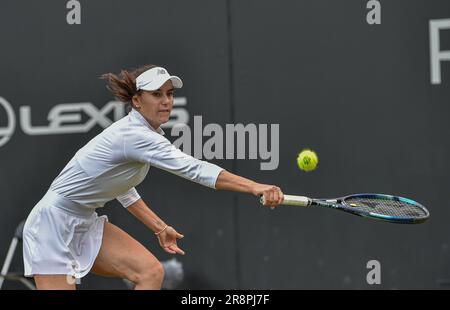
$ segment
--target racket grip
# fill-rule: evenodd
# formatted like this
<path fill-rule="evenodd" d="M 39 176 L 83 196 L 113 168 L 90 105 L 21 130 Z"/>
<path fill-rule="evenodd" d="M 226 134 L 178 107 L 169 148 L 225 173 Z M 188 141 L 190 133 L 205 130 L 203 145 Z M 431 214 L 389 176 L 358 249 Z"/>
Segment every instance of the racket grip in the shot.
<path fill-rule="evenodd" d="M 284 199 L 281 205 L 292 206 L 298 206 L 307 207 L 311 205 L 311 199 L 307 197 L 303 196 L 285 195 L 284 194 Z M 261 204 L 265 205 L 265 197 L 261 195 L 260 200 Z"/>

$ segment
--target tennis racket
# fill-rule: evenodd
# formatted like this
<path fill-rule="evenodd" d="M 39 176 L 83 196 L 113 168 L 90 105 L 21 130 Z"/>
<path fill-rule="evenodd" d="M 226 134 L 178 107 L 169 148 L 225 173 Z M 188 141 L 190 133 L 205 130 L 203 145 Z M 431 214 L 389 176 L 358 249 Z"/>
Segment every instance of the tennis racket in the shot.
<path fill-rule="evenodd" d="M 356 194 L 334 199 L 316 199 L 303 196 L 284 195 L 284 200 L 281 205 L 292 206 L 309 207 L 313 206 L 330 208 L 340 210 L 352 214 L 372 219 L 401 224 L 416 224 L 425 222 L 429 218 L 430 213 L 424 206 L 417 202 L 407 198 L 383 194 L 371 193 L 365 193 L 363 194 Z M 265 200 L 262 195 L 260 199 L 262 204 L 265 204 Z"/>

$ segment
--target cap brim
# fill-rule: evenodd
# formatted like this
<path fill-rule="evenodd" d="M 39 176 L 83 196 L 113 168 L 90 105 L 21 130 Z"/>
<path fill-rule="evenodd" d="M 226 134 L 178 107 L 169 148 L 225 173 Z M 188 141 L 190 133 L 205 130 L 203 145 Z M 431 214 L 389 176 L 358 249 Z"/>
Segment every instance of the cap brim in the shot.
<path fill-rule="evenodd" d="M 150 83 L 140 88 L 140 89 L 149 91 L 153 91 L 158 89 L 165 83 L 170 79 L 174 88 L 182 88 L 183 84 L 182 80 L 177 76 L 171 76 L 169 77 L 161 80 L 156 83 Z"/>

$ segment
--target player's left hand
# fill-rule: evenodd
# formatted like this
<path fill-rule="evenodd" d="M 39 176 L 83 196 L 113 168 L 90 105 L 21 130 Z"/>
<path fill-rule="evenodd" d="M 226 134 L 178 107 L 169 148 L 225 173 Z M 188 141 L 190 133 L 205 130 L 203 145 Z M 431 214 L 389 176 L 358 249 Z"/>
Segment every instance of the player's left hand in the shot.
<path fill-rule="evenodd" d="M 181 249 L 179 248 L 177 244 L 177 240 L 183 238 L 184 236 L 176 231 L 173 227 L 169 226 L 162 232 L 162 233 L 158 235 L 158 240 L 161 247 L 167 252 L 171 254 L 178 254 L 183 255 L 186 253 Z"/>

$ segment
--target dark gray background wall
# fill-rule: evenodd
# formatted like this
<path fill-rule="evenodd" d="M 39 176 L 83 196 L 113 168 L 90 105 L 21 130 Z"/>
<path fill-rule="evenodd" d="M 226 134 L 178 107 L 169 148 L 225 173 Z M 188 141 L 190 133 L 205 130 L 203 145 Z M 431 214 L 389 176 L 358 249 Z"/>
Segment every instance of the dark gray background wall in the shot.
<path fill-rule="evenodd" d="M 378 288 L 440 288 L 439 281 L 450 277 L 450 250 L 448 197 L 450 146 L 447 137 L 449 129 L 450 62 L 442 62 L 442 85 L 430 85 L 429 19 L 450 18 L 450 5 L 447 0 L 383 1 L 381 25 L 371 26 L 366 23 L 366 0 L 251 1 L 196 0 L 186 1 L 82 1 L 82 23 L 70 26 L 66 22 L 65 1 L 33 1 L 3 0 L 0 7 L 0 96 L 10 102 L 18 123 L 10 141 L 0 147 L 0 261 L 4 258 L 15 227 L 26 216 L 73 154 L 103 129 L 99 125 L 85 133 L 29 136 L 20 127 L 20 106 L 31 106 L 33 125 L 48 125 L 47 114 L 56 104 L 90 102 L 100 109 L 112 99 L 98 75 L 150 63 L 160 64 L 183 78 L 186 86 L 175 95 L 186 98 L 191 121 L 194 115 L 202 115 L 204 123 L 280 124 L 280 165 L 275 171 L 260 171 L 260 160 L 215 160 L 222 167 L 262 182 L 278 184 L 286 193 L 331 197 L 360 192 L 383 192 L 410 197 L 428 206 L 432 214 L 431 220 L 423 225 L 403 226 L 374 222 L 327 210 L 283 208 L 272 211 L 260 207 L 254 197 L 210 190 L 153 168 L 138 189 L 143 197 L 161 217 L 186 235 L 181 244 L 188 254 L 178 258 L 184 265 L 187 277 L 182 288 L 267 288 L 282 289 L 321 288 L 373 288 L 366 283 L 366 263 L 373 259 L 381 261 L 382 283 Z M 151 232 L 114 201 L 99 211 L 139 240 L 162 260 L 170 258 L 159 247 Z M 296 169 L 295 156 L 305 146 L 318 151 L 320 163 L 316 171 L 306 174 Z M 80 288 L 125 288 L 121 281 L 88 276 Z M 450 50 L 450 30 L 441 31 L 441 50 Z M 8 123 L 5 110 L 0 108 L 0 127 Z M 22 268 L 19 255 L 13 267 Z M 14 288 L 16 284 L 6 283 L 5 287 Z"/>

